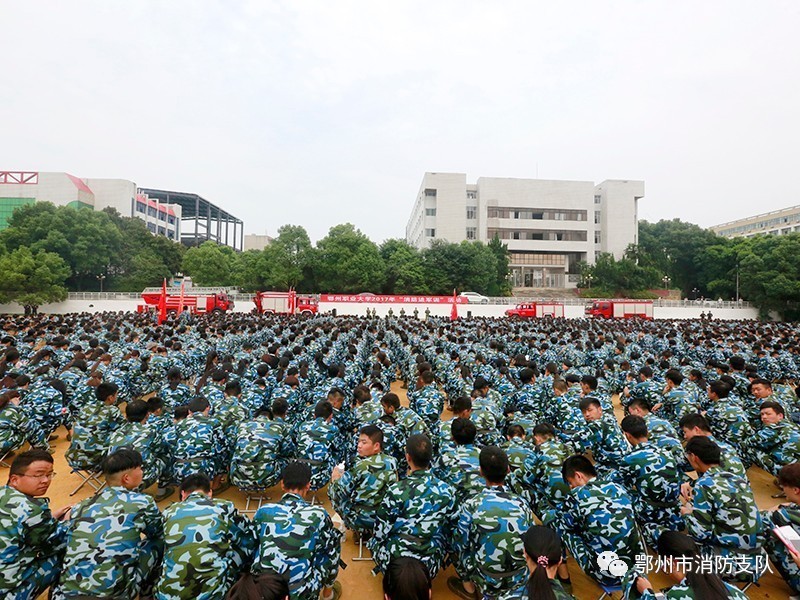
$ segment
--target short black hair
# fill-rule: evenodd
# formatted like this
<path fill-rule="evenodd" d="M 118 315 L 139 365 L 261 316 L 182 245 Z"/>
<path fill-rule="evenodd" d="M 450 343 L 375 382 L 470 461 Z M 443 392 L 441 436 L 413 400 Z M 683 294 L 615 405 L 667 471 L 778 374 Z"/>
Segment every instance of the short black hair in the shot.
<path fill-rule="evenodd" d="M 494 445 L 489 445 L 481 449 L 479 457 L 479 462 L 482 474 L 487 481 L 492 484 L 498 484 L 503 482 L 509 471 L 509 464 L 508 457 L 504 451 L 499 447 Z"/>
<path fill-rule="evenodd" d="M 565 460 L 562 466 L 562 476 L 565 482 L 567 478 L 572 478 L 579 472 L 592 477 L 596 477 L 597 473 L 589 459 L 582 455 L 573 455 Z"/>
<path fill-rule="evenodd" d="M 362 427 L 359 431 L 359 436 L 363 435 L 369 438 L 372 443 L 379 443 L 382 450 L 384 445 L 384 435 L 382 430 L 378 426 L 373 424 L 369 424 Z"/>
<path fill-rule="evenodd" d="M 285 466 L 282 473 L 282 482 L 285 489 L 290 490 L 296 490 L 304 488 L 310 483 L 312 475 L 310 466 L 306 463 L 298 461 L 292 461 Z"/>
<path fill-rule="evenodd" d="M 333 407 L 331 403 L 326 400 L 323 400 L 318 402 L 315 406 L 314 411 L 314 417 L 316 418 L 329 419 L 333 414 Z"/>
<path fill-rule="evenodd" d="M 538 435 L 542 437 L 551 438 L 555 437 L 556 433 L 554 428 L 551 424 L 547 423 L 538 423 L 533 429 L 533 435 Z"/>
<path fill-rule="evenodd" d="M 651 403 L 645 398 L 633 398 L 628 404 L 628 408 L 634 407 L 638 407 L 650 413 L 652 407 Z"/>
<path fill-rule="evenodd" d="M 54 464 L 54 460 L 51 454 L 46 450 L 39 448 L 35 448 L 18 454 L 12 462 L 10 467 L 9 476 L 14 475 L 24 475 L 30 465 L 35 462 L 42 461 Z"/>
<path fill-rule="evenodd" d="M 147 416 L 150 411 L 148 404 L 142 400 L 133 400 L 126 405 L 126 417 L 129 422 L 136 423 L 141 423 Z"/>
<path fill-rule="evenodd" d="M 110 397 L 119 392 L 119 388 L 116 384 L 108 382 L 104 382 L 99 384 L 95 390 L 96 397 L 100 402 L 104 402 Z"/>
<path fill-rule="evenodd" d="M 584 375 L 581 379 L 581 383 L 587 384 L 591 390 L 596 390 L 598 387 L 598 381 L 596 377 L 592 375 Z"/>
<path fill-rule="evenodd" d="M 800 463 L 792 463 L 782 467 L 778 474 L 778 481 L 781 486 L 787 486 L 800 488 Z"/>
<path fill-rule="evenodd" d="M 719 465 L 721 460 L 721 451 L 719 446 L 712 440 L 705 436 L 695 436 L 688 441 L 685 448 L 686 455 L 693 454 L 704 463 L 708 465 Z"/>
<path fill-rule="evenodd" d="M 512 437 L 521 437 L 525 435 L 525 430 L 523 426 L 517 424 L 513 424 L 508 427 L 506 432 L 507 436 Z"/>
<path fill-rule="evenodd" d="M 463 395 L 456 398 L 453 403 L 452 408 L 454 413 L 459 414 L 472 409 L 472 399 L 468 396 Z"/>
<path fill-rule="evenodd" d="M 431 464 L 433 451 L 430 438 L 424 434 L 412 434 L 408 439 L 406 443 L 406 453 L 409 455 L 415 466 L 424 469 L 428 468 Z"/>
<path fill-rule="evenodd" d="M 584 398 L 580 401 L 579 406 L 581 412 L 584 412 L 592 406 L 596 406 L 602 408 L 600 401 L 595 397 L 589 396 Z"/>
<path fill-rule="evenodd" d="M 419 560 L 411 557 L 399 556 L 392 559 L 387 566 L 383 579 L 383 586 L 384 596 L 393 600 L 429 600 L 431 593 L 431 578 L 427 567 Z"/>
<path fill-rule="evenodd" d="M 283 398 L 277 398 L 272 401 L 271 408 L 273 416 L 283 417 L 287 414 L 289 407 L 288 402 Z"/>
<path fill-rule="evenodd" d="M 680 428 L 692 429 L 696 427 L 705 432 L 710 432 L 711 430 L 707 420 L 701 413 L 687 413 L 680 419 L 679 424 Z"/>
<path fill-rule="evenodd" d="M 780 415 L 785 416 L 785 412 L 784 409 L 780 403 L 773 401 L 764 401 L 759 407 L 759 411 L 766 409 L 772 409 L 775 413 Z"/>
<path fill-rule="evenodd" d="M 102 461 L 102 466 L 103 474 L 107 477 L 115 474 L 142 466 L 142 454 L 136 450 L 128 448 L 121 448 L 110 454 Z"/>
<path fill-rule="evenodd" d="M 622 419 L 621 426 L 622 431 L 627 433 L 637 439 L 641 439 L 649 437 L 646 421 L 641 416 L 629 415 Z"/>
<path fill-rule="evenodd" d="M 451 434 L 456 444 L 461 445 L 474 443 L 477 433 L 477 429 L 474 423 L 469 419 L 461 417 L 454 419 L 451 428 Z"/>
<path fill-rule="evenodd" d="M 381 403 L 382 405 L 391 407 L 395 409 L 400 408 L 400 401 L 398 395 L 392 392 L 390 392 L 381 397 Z"/>
<path fill-rule="evenodd" d="M 720 380 L 716 380 L 709 383 L 708 388 L 720 398 L 727 398 L 732 388 L 724 381 Z"/>
<path fill-rule="evenodd" d="M 678 386 L 681 385 L 684 380 L 684 377 L 681 372 L 675 369 L 669 369 L 665 374 L 665 379 L 669 381 Z"/>
<path fill-rule="evenodd" d="M 192 413 L 201 413 L 210 407 L 209 401 L 205 398 L 201 396 L 197 396 L 188 402 L 188 410 Z"/>
<path fill-rule="evenodd" d="M 237 381 L 231 381 L 226 383 L 224 391 L 226 396 L 239 396 L 242 391 L 241 384 Z"/>
<path fill-rule="evenodd" d="M 211 481 L 208 476 L 203 473 L 192 473 L 183 479 L 180 485 L 180 492 L 189 493 L 196 491 L 200 491 L 207 494 L 211 491 Z"/>

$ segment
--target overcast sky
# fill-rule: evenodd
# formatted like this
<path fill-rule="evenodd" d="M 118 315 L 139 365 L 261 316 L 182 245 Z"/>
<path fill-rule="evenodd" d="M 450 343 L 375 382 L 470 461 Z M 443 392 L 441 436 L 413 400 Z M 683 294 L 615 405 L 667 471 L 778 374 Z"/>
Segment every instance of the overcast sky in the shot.
<path fill-rule="evenodd" d="M 425 171 L 465 172 L 469 182 L 485 176 L 584 180 L 643 179 L 647 185 L 639 216 L 649 220 L 678 217 L 705 226 L 800 203 L 797 183 L 800 131 L 800 3 L 792 1 L 577 2 L 357 1 L 36 1 L 0 0 L 0 170 L 66 171 L 80 177 L 124 178 L 143 186 L 199 193 L 245 220 L 246 233 L 274 233 L 282 223 L 303 224 L 316 241 L 334 224 L 350 221 L 376 241 L 402 236 Z"/>

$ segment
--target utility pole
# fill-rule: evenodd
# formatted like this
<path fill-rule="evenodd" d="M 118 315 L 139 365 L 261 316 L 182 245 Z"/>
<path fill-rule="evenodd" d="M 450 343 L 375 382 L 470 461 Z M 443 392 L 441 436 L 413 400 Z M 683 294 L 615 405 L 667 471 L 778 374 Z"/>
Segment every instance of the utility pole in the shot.
<path fill-rule="evenodd" d="M 736 301 L 738 305 L 739 299 L 739 262 L 737 259 L 736 272 Z"/>

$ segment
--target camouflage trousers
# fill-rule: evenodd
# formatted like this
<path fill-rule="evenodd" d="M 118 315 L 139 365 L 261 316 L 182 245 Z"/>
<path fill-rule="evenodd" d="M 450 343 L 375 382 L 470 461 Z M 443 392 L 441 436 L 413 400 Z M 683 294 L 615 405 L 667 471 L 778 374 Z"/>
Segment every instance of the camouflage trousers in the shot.
<path fill-rule="evenodd" d="M 61 557 L 55 555 L 45 559 L 38 564 L 33 572 L 28 574 L 22 584 L 13 590 L 7 592 L 3 592 L 3 598 L 10 600 L 34 600 L 56 581 L 60 570 Z"/>
<path fill-rule="evenodd" d="M 647 502 L 639 498 L 634 498 L 634 505 L 643 538 L 647 545 L 655 550 L 658 538 L 665 530 L 674 531 L 683 531 L 686 527 L 678 505 L 674 506 L 657 506 Z"/>
<path fill-rule="evenodd" d="M 774 535 L 770 534 L 765 545 L 769 558 L 792 590 L 794 594 L 800 594 L 800 569 L 795 563 L 785 545 L 779 540 Z"/>

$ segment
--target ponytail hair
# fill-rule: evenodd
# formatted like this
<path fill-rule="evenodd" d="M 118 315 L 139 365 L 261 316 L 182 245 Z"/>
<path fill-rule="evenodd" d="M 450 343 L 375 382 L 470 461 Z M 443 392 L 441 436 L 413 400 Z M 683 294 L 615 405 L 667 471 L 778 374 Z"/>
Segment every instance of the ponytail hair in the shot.
<path fill-rule="evenodd" d="M 289 595 L 289 587 L 287 577 L 278 574 L 272 571 L 266 571 L 258 574 L 254 574 L 247 572 L 243 573 L 239 579 L 231 588 L 226 596 L 226 600 L 285 600 Z"/>
<path fill-rule="evenodd" d="M 528 581 L 528 600 L 557 600 L 555 593 L 552 588 L 552 584 L 547 574 L 547 568 L 559 564 L 561 561 L 563 550 L 560 538 L 553 529 L 542 526 L 533 526 L 522 535 L 525 552 L 528 557 L 537 564 Z"/>
<path fill-rule="evenodd" d="M 429 600 L 431 591 L 431 580 L 429 572 L 423 563 L 416 559 L 408 557 L 399 557 L 391 560 L 386 569 L 383 580 L 383 586 L 384 594 L 391 600 Z"/>
<path fill-rule="evenodd" d="M 686 580 L 689 588 L 698 600 L 727 600 L 730 595 L 722 579 L 716 574 L 702 572 L 700 568 L 700 552 L 695 542 L 687 535 L 673 531 L 664 531 L 658 538 L 657 545 L 658 555 L 673 558 L 688 558 L 691 562 L 691 568 L 686 571 Z"/>

